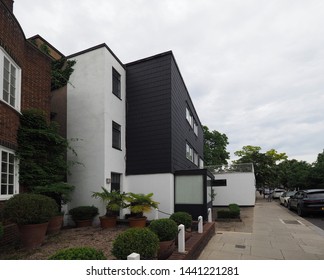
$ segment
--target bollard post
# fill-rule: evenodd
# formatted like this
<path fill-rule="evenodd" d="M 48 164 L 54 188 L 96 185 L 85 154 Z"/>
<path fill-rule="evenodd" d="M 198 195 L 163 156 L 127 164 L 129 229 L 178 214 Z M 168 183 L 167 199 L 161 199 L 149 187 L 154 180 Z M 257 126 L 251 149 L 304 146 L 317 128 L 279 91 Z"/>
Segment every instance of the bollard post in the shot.
<path fill-rule="evenodd" d="M 208 222 L 211 223 L 212 221 L 212 209 L 210 208 L 208 208 Z"/>
<path fill-rule="evenodd" d="M 131 254 L 127 256 L 127 260 L 140 260 L 140 255 L 137 253 L 131 253 Z"/>
<path fill-rule="evenodd" d="M 157 220 L 158 218 L 159 213 L 158 212 L 158 208 L 155 208 L 155 218 L 153 219 Z"/>
<path fill-rule="evenodd" d="M 199 216 L 198 219 L 198 233 L 203 233 L 203 220 L 202 216 Z"/>
<path fill-rule="evenodd" d="M 178 227 L 178 232 L 179 230 L 178 237 L 178 252 L 180 253 L 184 253 L 185 251 L 185 228 L 183 224 L 180 224 Z"/>

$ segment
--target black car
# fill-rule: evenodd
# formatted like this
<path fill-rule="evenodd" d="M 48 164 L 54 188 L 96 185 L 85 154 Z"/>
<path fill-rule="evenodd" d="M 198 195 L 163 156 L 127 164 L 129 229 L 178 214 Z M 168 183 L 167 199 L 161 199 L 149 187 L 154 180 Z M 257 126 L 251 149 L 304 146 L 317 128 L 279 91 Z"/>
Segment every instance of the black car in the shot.
<path fill-rule="evenodd" d="M 296 210 L 299 216 L 303 216 L 310 213 L 318 213 L 322 212 L 324 215 L 324 189 L 311 189 L 307 190 L 302 190 L 298 191 L 292 196 L 290 198 L 288 202 L 288 209 L 291 209 Z"/>

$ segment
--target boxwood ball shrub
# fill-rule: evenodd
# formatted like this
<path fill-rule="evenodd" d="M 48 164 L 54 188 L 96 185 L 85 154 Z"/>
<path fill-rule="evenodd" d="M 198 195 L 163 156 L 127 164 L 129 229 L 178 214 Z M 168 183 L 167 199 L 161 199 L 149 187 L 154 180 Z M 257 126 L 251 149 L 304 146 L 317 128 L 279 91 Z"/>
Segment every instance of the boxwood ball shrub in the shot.
<path fill-rule="evenodd" d="M 22 193 L 13 196 L 6 202 L 4 207 L 3 212 L 4 217 L 11 220 L 19 225 L 34 224 L 39 224 L 43 223 L 48 222 L 50 218 L 54 216 L 57 212 L 57 205 L 54 199 L 44 195 L 39 194 L 27 193 Z"/>
<path fill-rule="evenodd" d="M 117 259 L 122 260 L 126 260 L 128 255 L 134 252 L 140 254 L 141 259 L 152 259 L 156 258 L 159 247 L 159 239 L 157 235 L 152 231 L 146 227 L 144 228 L 130 228 L 123 232 L 119 234 L 116 238 L 113 243 L 113 247 L 111 252 Z"/>
<path fill-rule="evenodd" d="M 92 219 L 97 215 L 99 214 L 98 209 L 97 207 L 93 206 L 79 206 L 69 210 L 69 213 L 74 221 L 83 220 L 88 220 Z"/>
<path fill-rule="evenodd" d="M 49 260 L 106 260 L 106 258 L 101 250 L 98 250 L 94 248 L 88 247 L 77 247 L 75 248 L 69 248 L 60 250 L 56 252 L 56 253 L 49 257 Z"/>
<path fill-rule="evenodd" d="M 176 237 L 178 233 L 178 227 L 177 223 L 173 220 L 168 218 L 161 218 L 163 219 L 152 220 L 148 228 L 154 232 L 158 237 L 160 242 L 161 241 L 167 241 L 174 240 Z"/>
<path fill-rule="evenodd" d="M 170 217 L 170 219 L 174 220 L 177 224 L 178 225 L 183 224 L 187 230 L 189 228 L 192 226 L 192 217 L 189 213 L 185 212 L 178 211 L 180 212 L 178 212 L 173 213 Z"/>

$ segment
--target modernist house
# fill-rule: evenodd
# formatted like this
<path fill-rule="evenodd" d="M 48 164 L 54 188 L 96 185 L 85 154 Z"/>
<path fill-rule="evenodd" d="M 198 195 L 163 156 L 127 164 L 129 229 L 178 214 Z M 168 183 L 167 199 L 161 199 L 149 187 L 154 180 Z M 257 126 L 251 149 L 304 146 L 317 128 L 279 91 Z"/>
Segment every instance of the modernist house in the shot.
<path fill-rule="evenodd" d="M 41 52 L 33 43 L 25 38 L 25 35 L 13 13 L 13 0 L 1 0 L 0 5 L 0 109 L 0 168 L 1 178 L 0 203 L 8 199 L 13 195 L 19 192 L 18 167 L 18 163 L 15 157 L 15 151 L 17 148 L 17 130 L 19 126 L 19 116 L 24 109 L 33 108 L 37 108 L 42 110 L 47 113 L 48 119 L 50 118 L 50 107 L 51 61 L 50 57 Z"/>
<path fill-rule="evenodd" d="M 101 202 L 91 198 L 92 192 L 99 191 L 102 186 L 108 189 L 116 189 L 123 192 L 154 193 L 154 199 L 160 202 L 159 208 L 162 216 L 175 211 L 177 203 L 176 180 L 177 172 L 191 170 L 199 173 L 199 184 L 207 186 L 206 175 L 203 169 L 203 132 L 202 127 L 172 52 L 167 52 L 130 63 L 124 65 L 110 49 L 107 45 L 103 44 L 69 56 L 68 59 L 77 60 L 67 88 L 67 139 L 77 139 L 71 143 L 78 156 L 77 160 L 82 163 L 72 167 L 68 182 L 76 187 L 70 207 L 93 204 L 99 207 L 102 215 L 105 210 Z M 178 195 L 178 210 L 184 197 L 183 193 Z M 191 174 L 178 174 L 179 178 L 178 183 L 180 189 L 180 179 Z M 192 196 L 187 189 L 188 199 L 185 203 L 189 203 Z M 208 196 L 201 192 L 200 196 Z"/>

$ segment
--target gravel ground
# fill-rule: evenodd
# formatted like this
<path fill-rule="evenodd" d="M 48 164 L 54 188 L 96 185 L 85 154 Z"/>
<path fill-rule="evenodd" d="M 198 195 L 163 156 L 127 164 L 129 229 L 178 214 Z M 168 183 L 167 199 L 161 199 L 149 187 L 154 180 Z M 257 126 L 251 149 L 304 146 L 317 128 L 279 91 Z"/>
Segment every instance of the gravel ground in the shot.
<path fill-rule="evenodd" d="M 43 245 L 37 249 L 29 251 L 24 250 L 18 247 L 13 247 L 1 248 L 0 255 L 0 259 L 5 260 L 13 259 L 30 260 L 44 260 L 53 254 L 58 250 L 66 248 L 85 246 L 89 247 L 93 247 L 102 251 L 107 259 L 115 259 L 111 252 L 113 239 L 114 240 L 117 235 L 128 228 L 128 226 L 123 225 L 119 225 L 115 228 L 109 229 L 101 229 L 99 226 L 95 227 L 73 228 L 63 229 L 56 235 L 47 236 Z"/>

